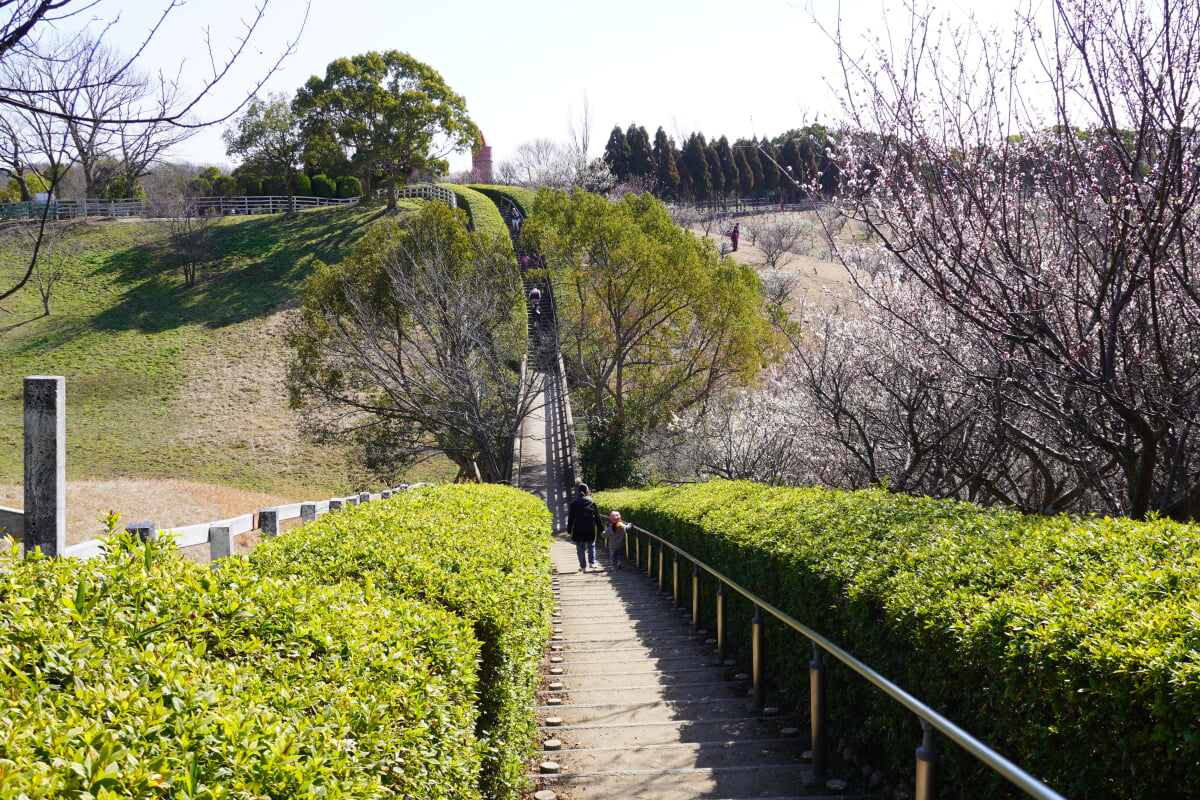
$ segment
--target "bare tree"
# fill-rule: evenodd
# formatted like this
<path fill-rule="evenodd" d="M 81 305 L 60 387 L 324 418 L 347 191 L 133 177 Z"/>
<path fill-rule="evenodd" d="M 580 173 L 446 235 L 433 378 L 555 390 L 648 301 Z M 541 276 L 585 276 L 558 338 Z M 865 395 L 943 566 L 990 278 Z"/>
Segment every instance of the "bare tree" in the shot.
<path fill-rule="evenodd" d="M 163 232 L 165 243 L 183 274 L 185 286 L 191 288 L 197 284 L 200 273 L 211 258 L 211 232 L 219 217 L 213 214 L 203 214 L 196 192 L 192 190 L 186 175 L 180 174 L 169 192 L 164 192 L 156 197 L 152 208 L 157 224 Z"/>
<path fill-rule="evenodd" d="M 466 231 L 460 216 L 443 204 L 434 203 L 400 223 L 376 228 L 356 253 L 336 267 L 321 267 L 305 299 L 304 314 L 289 339 L 299 354 L 289 379 L 294 403 L 305 410 L 314 434 L 353 442 L 359 447 L 369 468 L 383 477 L 432 454 L 442 454 L 459 466 L 461 476 L 491 482 L 509 478 L 512 438 L 537 397 L 531 385 L 522 386 L 515 368 L 525 348 L 525 306 L 517 263 L 507 237 L 495 239 Z"/>
<path fill-rule="evenodd" d="M 940 27 L 927 15 L 910 15 L 909 47 L 892 50 L 886 42 L 865 61 L 843 55 L 849 128 L 836 146 L 847 214 L 869 232 L 899 271 L 974 330 L 988 370 L 960 362 L 962 370 L 993 388 L 1007 438 L 1078 475 L 1102 512 L 1140 517 L 1156 512 L 1180 519 L 1200 519 L 1200 360 L 1200 300 L 1190 256 L 1200 205 L 1200 136 L 1200 5 L 1081 0 L 1053 3 L 1052 30 L 1042 31 L 1031 18 L 1019 18 L 1015 39 L 970 27 Z M 908 319 L 912 335 L 932 341 L 920 317 Z"/>
<path fill-rule="evenodd" d="M 90 108 L 83 104 L 64 108 L 54 102 L 53 94 L 39 88 L 32 91 L 11 80 L 13 61 L 19 61 L 32 71 L 35 64 L 43 73 L 62 60 L 47 44 L 49 40 L 44 34 L 69 21 L 77 21 L 96 7 L 96 0 L 13 0 L 3 4 L 7 15 L 0 24 L 0 108 L 6 109 L 5 118 L 12 120 L 7 111 L 18 111 L 22 120 L 47 130 L 50 120 L 66 123 L 81 123 L 86 127 L 109 129 L 131 126 L 170 126 L 181 129 L 202 127 L 223 122 L 237 112 L 263 85 L 295 49 L 297 38 L 290 41 L 273 65 L 244 93 L 242 101 L 218 118 L 197 119 L 193 116 L 200 103 L 219 85 L 230 80 L 234 66 L 252 46 L 257 31 L 266 25 L 267 0 L 256 0 L 238 26 L 231 45 L 219 56 L 207 30 L 204 34 L 209 46 L 211 72 L 199 90 L 188 94 L 162 93 L 159 104 Z M 121 86 L 131 82 L 136 73 L 134 66 L 152 39 L 158 35 L 171 12 L 183 4 L 177 0 L 164 0 L 164 9 L 142 43 L 127 59 L 110 63 L 99 76 L 79 76 L 58 85 L 57 91 L 67 95 L 80 95 L 97 88 L 99 83 Z M 26 270 L 12 285 L 0 288 L 0 301 L 20 291 L 35 273 L 38 251 L 36 247 Z M 299 24 L 301 31 L 307 18 L 307 10 Z M 102 38 L 94 38 L 94 47 L 100 47 Z"/>
<path fill-rule="evenodd" d="M 766 264 L 773 269 L 791 262 L 791 257 L 800 245 L 806 233 L 806 228 L 794 214 L 772 214 L 748 220 L 744 226 L 750 242 L 759 249 Z"/>

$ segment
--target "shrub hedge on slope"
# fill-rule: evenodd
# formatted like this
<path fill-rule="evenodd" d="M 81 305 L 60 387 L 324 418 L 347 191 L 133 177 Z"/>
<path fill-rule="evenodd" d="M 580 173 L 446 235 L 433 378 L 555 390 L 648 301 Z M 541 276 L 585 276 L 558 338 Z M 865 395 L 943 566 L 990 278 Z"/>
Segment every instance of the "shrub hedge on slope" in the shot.
<path fill-rule="evenodd" d="M 784 489 L 740 482 L 714 482 L 682 488 L 605 492 L 596 497 L 603 510 L 618 508 L 626 518 L 686 549 L 833 640 L 998 749 L 1067 796 L 1169 798 L 1200 795 L 1200 625 L 1200 527 L 1157 520 L 1026 516 L 1007 510 L 895 495 L 880 491 L 841 492 L 818 489 Z M 835 663 L 831 702 L 834 736 L 891 759 L 897 775 L 907 777 L 920 730 L 911 715 Z M 950 752 L 941 767 L 952 795 L 1003 796 L 1010 790 L 967 755 Z M 794 665 L 810 660 L 809 644 L 777 633 L 770 641 L 773 681 L 783 682 L 793 698 L 807 696 L 807 676 Z M 746 628 L 731 618 L 731 631 Z"/>
<path fill-rule="evenodd" d="M 327 587 L 266 577 L 237 558 L 212 571 L 176 556 L 168 544 L 140 544 L 126 535 L 110 540 L 108 557 L 89 561 L 20 558 L 15 549 L 0 557 L 0 797 L 95 799 L 164 797 L 215 800 L 226 798 L 476 798 L 480 751 L 474 740 L 477 646 L 468 620 L 363 584 Z"/>
<path fill-rule="evenodd" d="M 504 200 L 508 200 L 515 204 L 523 217 L 528 216 L 531 211 L 537 194 L 535 190 L 517 186 L 477 184 L 469 184 L 468 187 L 483 194 L 498 205 Z"/>
<path fill-rule="evenodd" d="M 469 622 L 480 645 L 478 734 L 484 747 L 481 788 L 487 797 L 511 797 L 522 788 L 536 723 L 531 711 L 541 658 L 548 636 L 552 597 L 549 584 L 550 516 L 544 503 L 532 495 L 497 485 L 419 487 L 384 501 L 330 515 L 303 528 L 303 536 L 279 536 L 256 549 L 249 558 L 255 568 L 267 575 L 301 578 L 304 582 L 331 585 L 361 583 L 381 592 L 442 608 Z"/>
<path fill-rule="evenodd" d="M 507 236 L 508 229 L 498 208 L 488 197 L 472 188 L 463 185 L 451 184 L 440 184 L 445 188 L 453 192 L 456 196 L 459 208 L 465 211 L 468 217 L 468 225 L 471 230 L 487 233 L 491 235 Z"/>

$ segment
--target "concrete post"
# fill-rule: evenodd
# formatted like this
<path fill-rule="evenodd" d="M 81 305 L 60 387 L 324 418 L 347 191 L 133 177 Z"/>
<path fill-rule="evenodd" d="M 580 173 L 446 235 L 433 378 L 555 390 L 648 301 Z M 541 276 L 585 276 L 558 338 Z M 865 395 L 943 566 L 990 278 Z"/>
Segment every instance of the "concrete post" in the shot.
<path fill-rule="evenodd" d="M 302 503 L 300 507 L 300 512 L 301 524 L 304 524 L 315 521 L 317 517 L 317 504 L 315 503 Z"/>
<path fill-rule="evenodd" d="M 277 508 L 266 508 L 259 511 L 259 529 L 265 538 L 273 537 L 279 534 L 279 520 Z"/>
<path fill-rule="evenodd" d="M 135 534 L 142 542 L 153 542 L 157 540 L 157 528 L 155 523 L 151 522 L 141 522 L 124 525 L 125 531 Z"/>
<path fill-rule="evenodd" d="M 347 498 L 346 499 L 346 503 L 350 506 L 358 506 L 360 502 L 358 496 L 352 496 Z"/>
<path fill-rule="evenodd" d="M 221 559 L 234 555 L 235 551 L 234 537 L 229 526 L 210 526 L 209 530 L 210 556 L 210 561 L 215 563 Z"/>
<path fill-rule="evenodd" d="M 364 492 L 360 493 L 358 497 L 360 504 L 365 504 L 371 501 L 371 494 L 368 492 Z"/>
<path fill-rule="evenodd" d="M 24 505 L 25 521 L 23 542 L 26 553 L 31 553 L 39 547 L 44 556 L 57 557 L 66 547 L 65 390 L 65 378 L 60 376 L 31 376 L 24 379 Z"/>
<path fill-rule="evenodd" d="M 343 503 L 342 499 L 329 499 L 329 511 L 332 512 L 338 510 L 342 507 Z"/>
<path fill-rule="evenodd" d="M 383 490 L 381 493 L 381 499 L 390 499 L 392 495 L 391 490 Z"/>

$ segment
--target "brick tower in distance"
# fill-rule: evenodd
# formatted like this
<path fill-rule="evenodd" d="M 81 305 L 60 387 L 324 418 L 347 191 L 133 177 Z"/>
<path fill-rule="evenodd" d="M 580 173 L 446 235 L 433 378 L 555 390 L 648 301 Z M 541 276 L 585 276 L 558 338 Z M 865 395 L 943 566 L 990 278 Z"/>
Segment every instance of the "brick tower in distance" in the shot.
<path fill-rule="evenodd" d="M 492 184 L 492 149 L 487 143 L 481 131 L 479 137 L 479 147 L 472 155 L 472 172 L 473 180 L 477 183 Z"/>

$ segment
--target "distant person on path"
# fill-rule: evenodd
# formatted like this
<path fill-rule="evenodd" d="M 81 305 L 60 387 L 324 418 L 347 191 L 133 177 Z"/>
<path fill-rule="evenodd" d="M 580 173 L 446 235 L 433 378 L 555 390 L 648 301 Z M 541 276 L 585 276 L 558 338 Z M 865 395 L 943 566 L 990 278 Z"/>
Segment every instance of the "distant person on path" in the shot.
<path fill-rule="evenodd" d="M 609 514 L 608 542 L 612 555 L 612 561 L 615 569 L 622 569 L 627 546 L 626 525 L 621 519 L 619 511 L 614 510 Z"/>
<path fill-rule="evenodd" d="M 732 246 L 732 251 L 735 252 L 738 250 L 738 244 L 740 236 L 739 228 L 739 224 L 736 222 L 729 234 Z"/>
<path fill-rule="evenodd" d="M 541 293 L 539 288 L 535 286 L 529 291 L 529 301 L 536 313 L 537 313 L 540 308 Z"/>
<path fill-rule="evenodd" d="M 603 519 L 597 506 L 590 496 L 590 490 L 586 483 L 579 483 L 576 488 L 576 498 L 569 504 L 567 524 L 567 530 L 576 545 L 581 572 L 586 572 L 588 567 L 596 568 L 595 549 L 596 538 L 603 532 Z"/>

